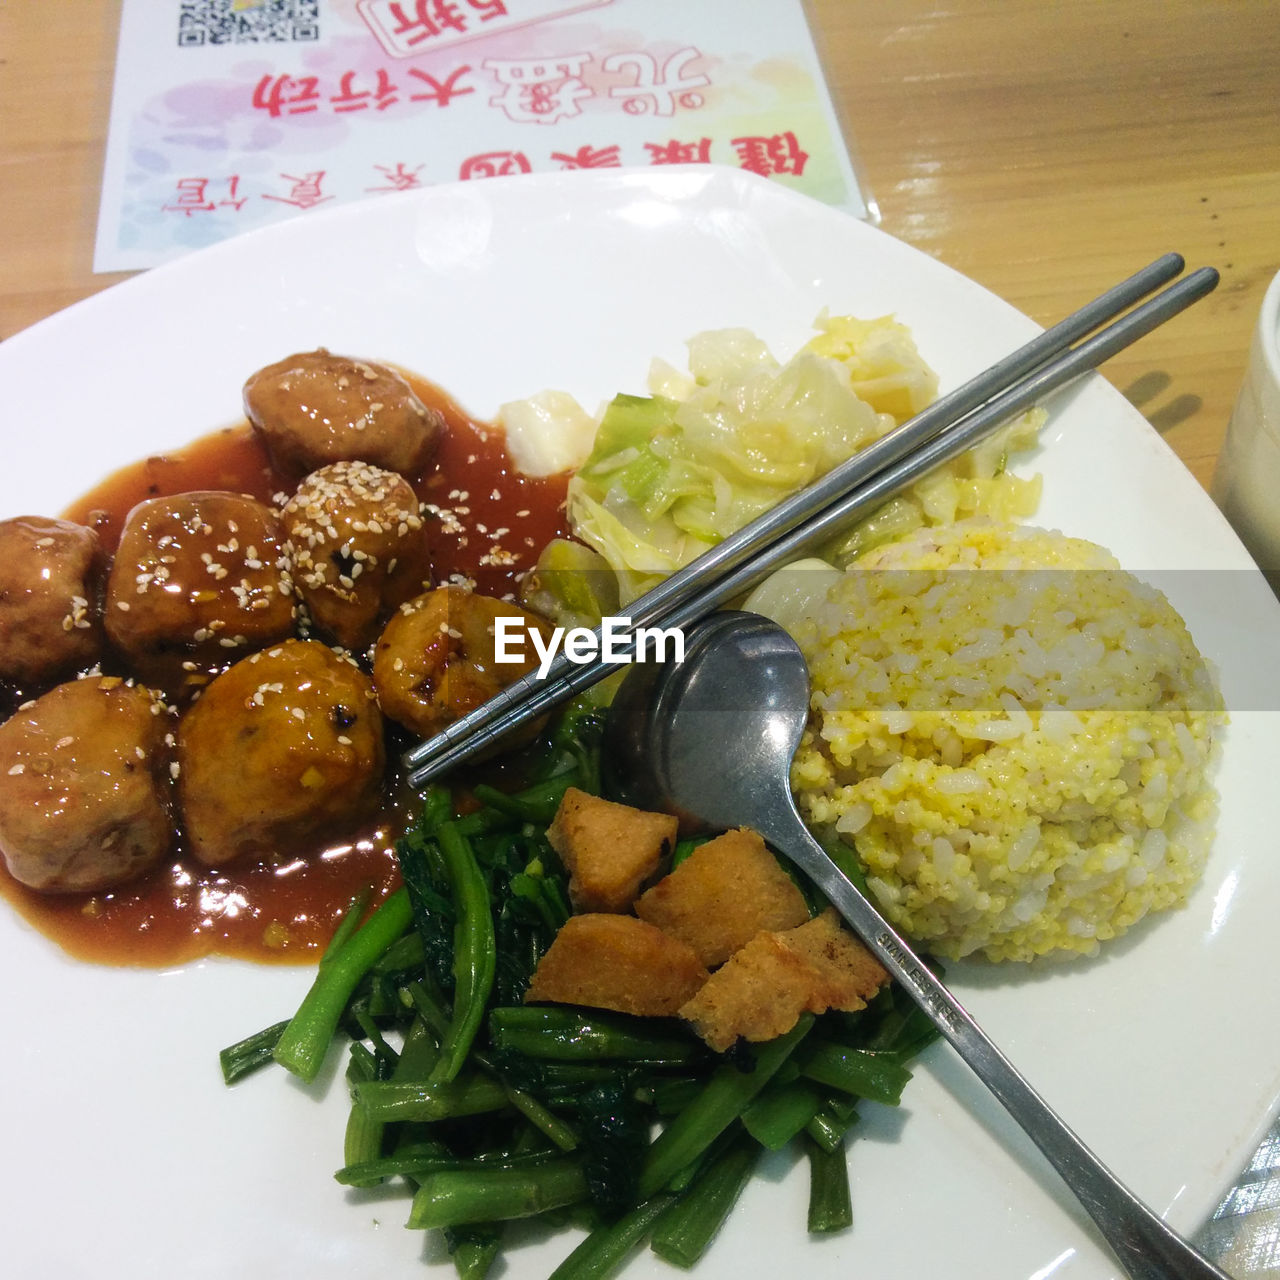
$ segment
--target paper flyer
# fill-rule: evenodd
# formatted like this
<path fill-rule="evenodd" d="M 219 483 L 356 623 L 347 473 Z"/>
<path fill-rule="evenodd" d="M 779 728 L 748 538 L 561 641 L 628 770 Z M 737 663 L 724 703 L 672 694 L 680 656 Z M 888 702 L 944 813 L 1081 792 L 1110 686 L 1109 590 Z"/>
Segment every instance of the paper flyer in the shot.
<path fill-rule="evenodd" d="M 865 218 L 868 213 L 799 0 L 124 0 L 94 265 L 103 272 L 151 266 L 249 229 L 341 202 L 383 197 L 437 183 L 565 168 L 711 162 L 752 170 Z"/>

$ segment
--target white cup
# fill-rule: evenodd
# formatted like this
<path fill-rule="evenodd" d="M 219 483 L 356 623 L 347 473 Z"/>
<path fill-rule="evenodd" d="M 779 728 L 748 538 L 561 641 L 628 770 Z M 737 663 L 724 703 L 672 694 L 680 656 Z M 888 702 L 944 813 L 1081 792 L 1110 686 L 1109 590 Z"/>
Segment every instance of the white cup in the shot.
<path fill-rule="evenodd" d="M 1262 569 L 1280 571 L 1280 273 L 1272 281 L 1264 297 L 1260 317 L 1254 332 L 1244 383 L 1233 412 L 1211 490 L 1214 499 Z"/>

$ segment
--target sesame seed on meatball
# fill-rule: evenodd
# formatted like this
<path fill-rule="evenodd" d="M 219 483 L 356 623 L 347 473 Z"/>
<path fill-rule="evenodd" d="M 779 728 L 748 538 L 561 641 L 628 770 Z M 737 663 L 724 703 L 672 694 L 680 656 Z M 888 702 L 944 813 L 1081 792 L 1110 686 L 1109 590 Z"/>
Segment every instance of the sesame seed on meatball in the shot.
<path fill-rule="evenodd" d="M 376 638 L 379 626 L 391 609 L 422 591 L 430 574 L 427 536 L 414 490 L 401 475 L 361 462 L 339 462 L 309 474 L 282 512 L 293 561 L 295 584 L 317 627 L 352 652 L 364 651 Z"/>
<path fill-rule="evenodd" d="M 274 511 L 250 497 L 222 491 L 200 491 L 148 499 L 129 511 L 108 580 L 104 622 L 110 638 L 144 677 L 173 691 L 202 682 L 240 656 L 292 634 L 296 606 L 284 532 Z"/>

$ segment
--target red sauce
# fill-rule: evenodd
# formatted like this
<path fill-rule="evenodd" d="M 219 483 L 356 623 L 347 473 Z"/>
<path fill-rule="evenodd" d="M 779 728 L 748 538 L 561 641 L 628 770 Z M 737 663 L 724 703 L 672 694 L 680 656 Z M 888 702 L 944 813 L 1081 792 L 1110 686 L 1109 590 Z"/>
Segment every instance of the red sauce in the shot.
<path fill-rule="evenodd" d="M 179 853 L 173 862 L 134 885 L 95 895 L 40 895 L 15 882 L 0 860 L 0 893 L 26 920 L 76 958 L 100 963 L 164 967 L 211 955 L 279 963 L 313 962 L 332 934 L 335 923 L 358 892 L 372 887 L 374 905 L 399 884 L 392 843 L 410 821 L 414 799 L 403 794 L 395 765 L 408 739 L 391 727 L 386 811 L 368 828 L 337 835 L 327 847 L 304 850 L 287 861 L 211 870 Z M 419 397 L 444 415 L 447 426 L 431 466 L 410 479 L 422 502 L 451 510 L 462 529 L 451 533 L 442 525 L 432 525 L 432 573 L 438 583 L 456 574 L 471 579 L 481 593 L 503 597 L 517 588 L 517 575 L 531 566 L 547 541 L 564 534 L 565 477 L 529 478 L 514 471 L 500 429 L 470 419 L 435 386 L 408 375 Z M 67 508 L 64 517 L 96 527 L 108 551 L 114 551 L 127 511 L 148 497 L 202 489 L 227 489 L 270 502 L 276 493 L 292 491 L 297 479 L 277 473 L 252 428 L 244 424 L 219 431 L 179 450 L 145 459 L 117 472 Z"/>

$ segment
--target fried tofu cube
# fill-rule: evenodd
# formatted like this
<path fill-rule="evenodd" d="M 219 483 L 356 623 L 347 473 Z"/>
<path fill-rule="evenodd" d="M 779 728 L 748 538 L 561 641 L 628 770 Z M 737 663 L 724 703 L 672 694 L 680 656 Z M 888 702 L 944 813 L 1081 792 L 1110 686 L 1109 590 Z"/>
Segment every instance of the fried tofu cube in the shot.
<path fill-rule="evenodd" d="M 546 836 L 570 874 L 569 896 L 577 912 L 628 912 L 643 885 L 657 873 L 664 859 L 674 847 L 678 825 L 676 817 L 647 812 L 597 797 L 571 787 L 566 792 Z"/>
<path fill-rule="evenodd" d="M 721 1053 L 741 1037 L 754 1043 L 769 1040 L 790 1031 L 804 1012 L 822 1013 L 832 1009 L 855 1012 L 889 979 L 887 973 L 861 943 L 839 924 L 831 910 L 799 927 L 785 932 L 762 932 L 732 956 L 678 1012 L 711 1048 Z"/>
<path fill-rule="evenodd" d="M 525 997 L 526 1001 L 575 1004 L 642 1016 L 673 1016 L 697 991 L 709 975 L 689 947 L 634 916 L 609 913 L 588 913 L 569 917 L 539 962 Z"/>
<path fill-rule="evenodd" d="M 810 917 L 803 895 L 766 847 L 760 834 L 744 828 L 728 832 L 701 846 L 636 901 L 635 910 L 638 916 L 689 945 L 709 970 L 720 965 L 762 931 L 785 931 L 803 924 Z"/>
<path fill-rule="evenodd" d="M 811 1003 L 814 976 L 812 967 L 783 943 L 779 933 L 762 932 L 740 949 L 679 1010 L 679 1014 L 715 1052 L 723 1052 L 741 1037 L 753 1042 L 769 1041 L 788 1032 Z"/>
<path fill-rule="evenodd" d="M 816 991 L 818 1000 L 827 1008 L 848 1012 L 858 1011 L 889 979 L 888 973 L 867 947 L 844 926 L 834 908 L 829 908 L 820 915 L 784 935 L 787 946 L 796 954 L 809 963 L 820 978 Z"/>

